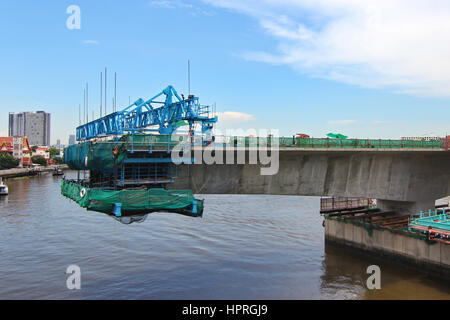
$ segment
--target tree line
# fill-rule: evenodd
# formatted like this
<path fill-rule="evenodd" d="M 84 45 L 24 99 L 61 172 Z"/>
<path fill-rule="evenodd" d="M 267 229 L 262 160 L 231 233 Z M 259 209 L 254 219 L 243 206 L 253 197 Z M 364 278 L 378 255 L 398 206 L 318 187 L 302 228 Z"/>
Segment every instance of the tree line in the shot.
<path fill-rule="evenodd" d="M 19 159 L 15 159 L 10 153 L 4 152 L 0 152 L 0 170 L 15 168 L 19 165 L 20 161 Z M 54 147 L 50 147 L 48 151 L 50 158 L 57 164 L 61 164 L 63 160 L 59 157 L 60 153 L 60 149 Z M 44 156 L 39 155 L 35 155 L 31 157 L 31 162 L 34 164 L 38 164 L 42 166 L 47 166 L 47 161 Z M 32 146 L 31 148 L 34 153 L 38 146 Z"/>

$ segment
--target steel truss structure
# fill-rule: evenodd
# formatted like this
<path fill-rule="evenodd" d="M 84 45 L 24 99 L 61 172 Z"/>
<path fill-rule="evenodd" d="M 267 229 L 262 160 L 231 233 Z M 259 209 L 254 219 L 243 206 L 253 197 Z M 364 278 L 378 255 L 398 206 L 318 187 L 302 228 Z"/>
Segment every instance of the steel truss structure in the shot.
<path fill-rule="evenodd" d="M 113 135 L 121 135 L 125 133 L 132 132 L 157 131 L 161 134 L 172 134 L 186 120 L 192 133 L 195 123 L 201 123 L 202 133 L 212 129 L 213 125 L 218 121 L 217 116 L 211 117 L 209 106 L 200 105 L 199 98 L 192 95 L 185 99 L 184 96 L 180 97 L 176 91 L 172 86 L 169 86 L 155 96 L 148 100 L 139 99 L 121 111 L 117 111 L 95 120 L 87 123 L 76 128 L 76 137 L 77 141 L 81 141 Z M 164 101 L 156 101 L 162 96 L 166 97 Z M 148 128 L 156 125 L 157 129 L 150 129 Z"/>

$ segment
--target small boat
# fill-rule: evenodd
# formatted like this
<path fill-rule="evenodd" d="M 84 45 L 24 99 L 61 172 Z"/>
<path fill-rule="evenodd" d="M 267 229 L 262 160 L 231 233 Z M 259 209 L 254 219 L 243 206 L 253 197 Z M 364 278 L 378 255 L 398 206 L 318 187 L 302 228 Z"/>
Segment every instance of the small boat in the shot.
<path fill-rule="evenodd" d="M 55 168 L 54 173 L 53 171 L 53 176 L 60 176 L 64 174 L 63 170 L 59 168 Z"/>
<path fill-rule="evenodd" d="M 1 176 L 0 178 L 0 195 L 8 195 L 8 188 L 3 182 Z"/>

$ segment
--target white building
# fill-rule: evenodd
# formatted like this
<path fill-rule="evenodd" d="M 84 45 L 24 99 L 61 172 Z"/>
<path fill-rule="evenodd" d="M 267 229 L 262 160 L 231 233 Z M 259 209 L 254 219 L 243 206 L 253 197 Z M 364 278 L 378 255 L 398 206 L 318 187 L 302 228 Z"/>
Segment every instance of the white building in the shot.
<path fill-rule="evenodd" d="M 8 134 L 10 137 L 18 135 L 27 137 L 30 145 L 43 146 L 50 146 L 50 114 L 43 111 L 39 111 L 37 112 L 29 112 L 13 113 L 9 113 L 9 132 Z"/>

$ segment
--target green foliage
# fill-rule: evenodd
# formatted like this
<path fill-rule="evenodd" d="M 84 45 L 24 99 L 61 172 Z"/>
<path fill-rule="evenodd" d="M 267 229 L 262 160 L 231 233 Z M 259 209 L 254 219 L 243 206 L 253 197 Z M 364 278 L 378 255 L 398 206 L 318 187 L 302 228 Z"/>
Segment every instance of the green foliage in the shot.
<path fill-rule="evenodd" d="M 16 159 L 13 158 L 11 154 L 5 152 L 1 152 L 3 153 L 0 153 L 0 169 L 8 169 L 17 167 L 18 163 L 19 165 L 20 160 Z"/>
<path fill-rule="evenodd" d="M 32 152 L 36 152 L 36 151 L 38 147 L 39 146 L 32 146 L 30 147 L 32 151 Z"/>
<path fill-rule="evenodd" d="M 62 164 L 64 163 L 62 158 L 60 157 L 54 157 L 53 160 L 55 163 L 56 164 Z"/>
<path fill-rule="evenodd" d="M 47 162 L 45 158 L 43 156 L 39 155 L 36 155 L 31 157 L 32 163 L 37 164 L 44 166 L 47 166 Z"/>
<path fill-rule="evenodd" d="M 60 155 L 60 149 L 53 147 L 52 146 L 49 150 L 50 156 L 52 158 L 57 155 Z"/>

